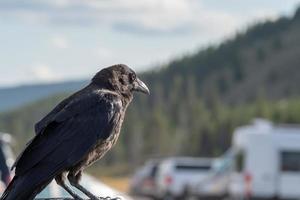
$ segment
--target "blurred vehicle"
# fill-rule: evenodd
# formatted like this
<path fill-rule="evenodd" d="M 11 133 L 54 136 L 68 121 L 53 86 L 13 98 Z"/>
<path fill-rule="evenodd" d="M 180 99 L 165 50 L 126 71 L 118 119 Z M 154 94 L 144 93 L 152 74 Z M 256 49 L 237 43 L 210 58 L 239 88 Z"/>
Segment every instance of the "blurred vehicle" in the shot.
<path fill-rule="evenodd" d="M 227 151 L 222 157 L 214 159 L 211 170 L 208 172 L 208 176 L 207 177 L 202 179 L 202 180 L 197 181 L 197 183 L 193 184 L 188 187 L 188 199 L 192 200 L 197 199 L 214 200 L 223 199 L 228 196 L 228 185 L 230 180 L 230 176 L 232 169 L 232 156 L 233 156 L 231 151 Z"/>
<path fill-rule="evenodd" d="M 7 186 L 11 179 L 12 175 L 12 173 L 10 169 L 13 164 L 14 160 L 14 156 L 12 152 L 11 145 L 13 139 L 10 134 L 4 133 L 0 133 L 0 176 L 1 174 L 0 181 L 1 179 L 0 186 L 0 191 L 1 193 L 6 186 Z"/>
<path fill-rule="evenodd" d="M 158 172 L 159 164 L 159 160 L 150 160 L 134 174 L 130 184 L 130 194 L 136 196 L 140 196 L 149 197 L 153 199 L 157 198 L 157 185 L 156 181 Z"/>
<path fill-rule="evenodd" d="M 162 199 L 185 199 L 187 194 L 188 187 L 204 179 L 208 176 L 212 163 L 212 159 L 204 158 L 198 158 L 181 157 L 177 158 L 170 158 L 162 161 L 159 167 L 158 175 L 157 179 L 158 193 L 158 197 Z"/>
<path fill-rule="evenodd" d="M 85 174 L 84 174 L 80 183 L 94 194 L 97 196 L 102 197 L 109 197 L 114 198 L 118 197 L 122 200 L 133 200 L 132 198 L 104 184 L 98 180 L 89 175 Z M 53 181 L 42 191 L 42 192 L 37 195 L 37 198 L 55 198 L 59 197 L 64 198 L 71 198 L 71 196 L 63 189 Z M 82 198 L 86 198 L 86 196 L 74 188 L 74 189 Z"/>
<path fill-rule="evenodd" d="M 234 170 L 230 178 L 229 191 L 230 195 L 235 198 L 272 199 L 300 199 L 300 193 L 299 187 L 300 183 L 300 126 L 292 125 L 275 125 L 266 120 L 256 119 L 252 125 L 244 126 L 237 129 L 234 133 L 232 150 L 234 154 L 233 158 Z"/>

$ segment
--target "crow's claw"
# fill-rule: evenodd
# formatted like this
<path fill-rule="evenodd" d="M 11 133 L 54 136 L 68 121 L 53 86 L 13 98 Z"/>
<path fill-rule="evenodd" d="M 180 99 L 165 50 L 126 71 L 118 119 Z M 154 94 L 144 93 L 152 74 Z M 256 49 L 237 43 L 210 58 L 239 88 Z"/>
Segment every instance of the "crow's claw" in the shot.
<path fill-rule="evenodd" d="M 108 197 L 102 197 L 98 200 L 122 200 L 122 199 L 118 197 L 114 198 Z"/>

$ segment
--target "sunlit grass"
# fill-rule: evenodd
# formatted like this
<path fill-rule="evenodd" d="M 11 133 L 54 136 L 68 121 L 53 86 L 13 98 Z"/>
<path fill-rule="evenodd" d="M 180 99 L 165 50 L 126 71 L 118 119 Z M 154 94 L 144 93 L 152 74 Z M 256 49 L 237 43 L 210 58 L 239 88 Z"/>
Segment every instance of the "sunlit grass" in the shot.
<path fill-rule="evenodd" d="M 92 167 L 88 169 L 87 173 L 91 174 L 105 184 L 119 191 L 126 193 L 128 193 L 129 189 L 129 184 L 131 176 L 129 175 L 131 174 L 130 169 L 127 165 L 121 164 L 117 165 L 107 166 L 101 165 L 97 165 Z"/>
<path fill-rule="evenodd" d="M 105 184 L 119 191 L 126 193 L 128 193 L 129 189 L 129 185 L 130 179 L 128 176 L 116 177 L 112 177 L 104 176 L 99 179 Z"/>

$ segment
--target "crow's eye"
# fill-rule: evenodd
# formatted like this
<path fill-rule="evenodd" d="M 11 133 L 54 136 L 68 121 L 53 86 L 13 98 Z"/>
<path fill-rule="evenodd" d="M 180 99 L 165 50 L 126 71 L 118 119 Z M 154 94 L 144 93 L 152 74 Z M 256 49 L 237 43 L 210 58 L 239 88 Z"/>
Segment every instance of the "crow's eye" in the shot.
<path fill-rule="evenodd" d="M 123 79 L 124 78 L 119 78 L 119 82 L 124 85 L 125 83 Z"/>
<path fill-rule="evenodd" d="M 130 73 L 129 76 L 131 82 L 132 82 L 136 79 L 136 75 L 134 73 Z"/>

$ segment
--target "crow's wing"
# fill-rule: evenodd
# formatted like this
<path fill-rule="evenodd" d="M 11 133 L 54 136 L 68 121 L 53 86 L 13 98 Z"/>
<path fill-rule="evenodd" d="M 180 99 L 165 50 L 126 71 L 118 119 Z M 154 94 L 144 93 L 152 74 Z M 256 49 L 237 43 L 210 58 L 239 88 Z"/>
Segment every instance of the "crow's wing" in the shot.
<path fill-rule="evenodd" d="M 35 133 L 38 134 L 42 133 L 45 127 L 47 127 L 48 124 L 52 122 L 56 114 L 58 113 L 67 105 L 72 101 L 73 95 L 69 97 L 60 102 L 56 107 L 52 110 L 44 117 L 38 122 L 36 123 L 34 127 L 35 129 Z"/>
<path fill-rule="evenodd" d="M 76 107 L 76 110 L 83 108 L 87 108 L 91 106 L 91 104 L 95 103 L 96 100 L 97 102 L 97 96 L 96 98 L 95 93 L 89 93 L 89 88 L 85 88 L 75 93 L 62 101 L 52 110 L 44 117 L 38 122 L 35 125 L 35 130 L 36 134 L 38 134 L 42 133 L 45 128 L 52 122 L 55 121 L 55 118 L 57 114 L 65 113 L 65 108 L 71 106 Z M 72 112 L 77 112 L 79 111 L 72 110 Z M 78 105 L 77 102 L 82 102 Z M 88 97 L 87 98 L 87 99 L 84 98 Z"/>
<path fill-rule="evenodd" d="M 120 118 L 121 110 L 121 100 L 115 95 L 107 93 L 103 94 L 95 93 L 89 93 L 72 100 L 62 109 L 53 116 L 52 120 L 48 120 L 46 125 L 40 130 L 43 134 L 37 134 L 35 138 L 34 138 L 23 152 L 15 164 L 16 170 L 16 175 L 21 175 L 32 168 L 38 165 L 48 166 L 48 173 L 53 173 L 71 166 L 79 162 L 88 151 L 94 146 L 98 139 L 106 139 L 111 133 Z"/>

